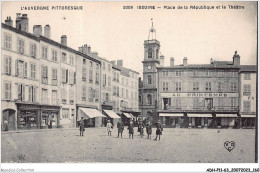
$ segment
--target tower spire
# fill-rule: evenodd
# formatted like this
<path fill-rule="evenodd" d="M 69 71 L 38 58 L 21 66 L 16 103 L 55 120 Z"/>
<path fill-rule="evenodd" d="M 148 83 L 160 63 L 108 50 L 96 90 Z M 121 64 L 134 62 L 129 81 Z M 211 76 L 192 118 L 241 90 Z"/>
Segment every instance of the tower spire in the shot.
<path fill-rule="evenodd" d="M 152 25 L 149 31 L 148 40 L 152 40 L 156 39 L 156 31 L 153 26 L 153 18 L 151 18 Z"/>

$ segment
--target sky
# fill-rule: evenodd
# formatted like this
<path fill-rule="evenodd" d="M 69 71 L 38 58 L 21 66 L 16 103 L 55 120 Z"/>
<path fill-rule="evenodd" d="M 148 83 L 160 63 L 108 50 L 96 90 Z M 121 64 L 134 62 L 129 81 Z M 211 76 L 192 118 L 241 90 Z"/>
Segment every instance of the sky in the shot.
<path fill-rule="evenodd" d="M 148 34 L 151 27 L 151 20 L 153 17 L 153 25 L 156 30 L 156 39 L 160 42 L 161 46 L 160 53 L 165 56 L 165 65 L 170 65 L 170 57 L 175 57 L 175 64 L 182 64 L 184 56 L 188 58 L 188 64 L 209 64 L 211 58 L 221 61 L 231 61 L 235 51 L 237 50 L 241 60 L 241 64 L 248 65 L 255 65 L 257 54 L 257 2 L 2 2 L 2 23 L 8 15 L 13 19 L 15 27 L 15 21 L 16 13 L 24 13 L 28 14 L 29 22 L 29 32 L 32 32 L 33 25 L 43 25 L 49 24 L 51 28 L 51 39 L 60 42 L 61 35 L 67 35 L 67 45 L 77 50 L 81 45 L 86 44 L 91 46 L 92 51 L 97 51 L 101 57 L 111 60 L 123 59 L 123 67 L 132 69 L 140 73 L 140 78 L 142 75 L 142 61 L 144 58 L 144 49 L 143 45 L 144 41 L 148 39 Z M 66 6 L 72 6 L 70 5 L 83 6 L 83 10 L 21 10 L 21 8 L 31 6 Z M 188 8 L 192 5 L 201 6 L 226 6 L 226 9 L 211 9 L 213 10 L 201 9 L 196 10 Z M 163 8 L 154 10 L 142 9 L 136 9 L 139 5 L 148 6 L 158 6 Z M 185 6 L 189 9 L 163 9 L 164 6 Z M 227 5 L 235 5 L 244 6 L 244 9 L 229 9 Z M 123 9 L 123 6 L 133 6 L 133 9 Z"/>

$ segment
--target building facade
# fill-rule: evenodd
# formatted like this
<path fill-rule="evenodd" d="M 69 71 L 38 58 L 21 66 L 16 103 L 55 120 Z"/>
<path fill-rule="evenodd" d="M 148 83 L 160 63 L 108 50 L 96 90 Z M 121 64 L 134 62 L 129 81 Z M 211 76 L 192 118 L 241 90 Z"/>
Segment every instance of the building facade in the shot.
<path fill-rule="evenodd" d="M 256 94 L 257 88 L 256 84 L 257 70 L 256 66 L 248 65 L 242 65 L 240 71 L 239 70 L 240 89 L 240 112 L 241 122 L 240 126 L 243 128 L 250 128 L 255 127 L 256 119 L 256 107 L 257 109 L 256 102 L 257 98 Z"/>
<path fill-rule="evenodd" d="M 1 70 L 2 90 L 2 95 L 1 102 L 2 106 L 1 115 L 2 123 L 7 122 L 8 130 L 43 128 L 67 128 L 76 127 L 83 116 L 86 127 L 102 127 L 107 119 L 119 119 L 123 112 L 126 111 L 138 113 L 138 99 L 137 101 L 138 90 L 137 83 L 138 73 L 130 69 L 123 67 L 122 63 L 117 65 L 112 62 L 98 56 L 98 52 L 92 52 L 90 46 L 84 45 L 77 50 L 71 48 L 67 46 L 67 39 L 66 35 L 61 35 L 61 41 L 57 42 L 51 39 L 51 29 L 49 25 L 44 26 L 44 33 L 41 25 L 34 25 L 32 34 L 28 32 L 28 15 L 17 13 L 16 24 L 14 28 L 12 18 L 8 17 L 2 25 L 2 66 Z M 121 80 L 127 81 L 123 85 Z"/>
<path fill-rule="evenodd" d="M 154 123 L 160 119 L 166 127 L 197 127 L 195 128 L 208 127 L 217 128 L 226 127 L 239 128 L 241 123 L 250 126 L 254 125 L 255 109 L 256 101 L 249 101 L 248 93 L 251 100 L 256 97 L 255 89 L 252 93 L 250 87 L 256 88 L 256 81 L 255 77 L 256 70 L 251 70 L 257 67 L 255 66 L 246 67 L 240 64 L 240 56 L 235 52 L 232 61 L 218 61 L 211 59 L 209 64 L 188 64 L 188 58 L 184 56 L 182 65 L 175 65 L 173 56 L 170 59 L 170 66 L 164 66 L 164 56 L 157 53 L 160 52 L 160 42 L 155 39 L 157 38 L 152 36 L 155 32 L 153 25 L 149 32 L 149 39 L 144 42 L 143 80 L 139 80 L 139 106 L 143 116 Z M 249 81 L 249 75 L 253 76 Z M 246 75 L 247 80 L 244 80 Z"/>

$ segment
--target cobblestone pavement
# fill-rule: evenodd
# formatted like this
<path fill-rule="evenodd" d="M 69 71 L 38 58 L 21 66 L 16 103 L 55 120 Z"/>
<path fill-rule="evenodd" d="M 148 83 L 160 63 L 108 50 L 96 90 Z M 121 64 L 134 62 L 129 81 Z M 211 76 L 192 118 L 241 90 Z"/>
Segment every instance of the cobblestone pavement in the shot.
<path fill-rule="evenodd" d="M 134 139 L 129 139 L 127 130 L 124 131 L 122 139 L 117 137 L 117 131 L 114 129 L 111 136 L 107 136 L 106 128 L 87 128 L 83 137 L 79 135 L 79 130 L 67 130 L 45 131 L 21 133 L 9 133 L 1 135 L 2 142 L 1 147 L 1 158 L 3 163 L 12 162 L 27 162 L 44 163 L 49 162 L 56 163 L 73 162 L 71 163 L 92 162 L 128 162 L 141 163 L 145 162 L 156 163 L 200 163 L 237 163 L 254 162 L 255 129 L 222 129 L 217 133 L 218 129 L 192 129 L 170 128 L 165 128 L 160 141 L 148 140 L 145 135 L 142 139 L 135 130 Z M 224 148 L 224 141 L 234 141 L 236 145 L 234 149 L 230 152 Z M 155 128 L 153 130 L 152 140 L 155 136 Z"/>

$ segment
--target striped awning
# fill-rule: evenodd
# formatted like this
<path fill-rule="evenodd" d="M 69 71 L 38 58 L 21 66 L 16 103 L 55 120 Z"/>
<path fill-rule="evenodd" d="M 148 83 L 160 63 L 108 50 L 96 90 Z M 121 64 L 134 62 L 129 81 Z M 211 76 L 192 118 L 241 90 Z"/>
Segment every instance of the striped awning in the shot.
<path fill-rule="evenodd" d="M 120 117 L 112 110 L 104 110 L 104 111 L 110 118 L 117 119 L 122 118 Z"/>
<path fill-rule="evenodd" d="M 212 117 L 212 115 L 210 114 L 187 114 L 188 117 Z"/>
<path fill-rule="evenodd" d="M 134 118 L 134 116 L 130 113 L 122 113 L 128 118 Z"/>
<path fill-rule="evenodd" d="M 159 113 L 159 116 L 166 117 L 166 116 L 169 117 L 180 117 L 184 116 L 183 113 Z"/>
<path fill-rule="evenodd" d="M 86 119 L 98 117 L 105 117 L 104 115 L 95 109 L 87 108 L 79 108 L 80 110 L 80 114 L 78 118 L 78 120 L 80 120 L 82 116 L 85 120 Z"/>
<path fill-rule="evenodd" d="M 243 118 L 255 118 L 257 116 L 255 114 L 251 115 L 253 114 L 249 115 L 239 115 Z"/>
<path fill-rule="evenodd" d="M 216 114 L 216 117 L 228 117 L 226 118 L 230 117 L 234 117 L 233 118 L 237 117 L 237 114 Z"/>

